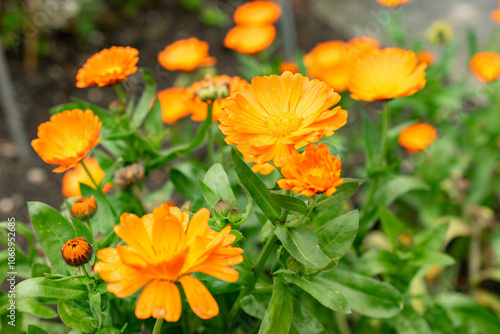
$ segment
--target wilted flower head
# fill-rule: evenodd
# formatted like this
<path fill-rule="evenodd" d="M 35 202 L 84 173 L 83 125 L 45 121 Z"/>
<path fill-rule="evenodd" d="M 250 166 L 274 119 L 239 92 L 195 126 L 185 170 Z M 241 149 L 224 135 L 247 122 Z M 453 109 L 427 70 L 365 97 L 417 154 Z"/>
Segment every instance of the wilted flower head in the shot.
<path fill-rule="evenodd" d="M 61 254 L 64 262 L 70 266 L 77 267 L 81 266 L 87 263 L 91 260 L 93 253 L 93 249 L 91 245 L 82 237 L 78 237 L 67 241 L 61 250 Z"/>
<path fill-rule="evenodd" d="M 121 189 L 125 189 L 129 186 L 144 178 L 145 174 L 144 168 L 141 164 L 137 163 L 133 163 L 122 168 L 116 171 L 113 177 L 113 180 L 117 186 Z"/>
<path fill-rule="evenodd" d="M 343 179 L 340 178 L 341 168 L 341 160 L 330 154 L 328 147 L 320 142 L 317 147 L 313 144 L 309 144 L 302 154 L 294 150 L 288 158 L 283 158 L 281 170 L 284 178 L 278 180 L 277 182 L 280 188 L 285 189 L 290 189 L 296 193 L 300 193 L 308 197 L 318 194 L 324 193 L 329 197 L 335 192 L 337 187 L 343 183 Z"/>
<path fill-rule="evenodd" d="M 219 311 L 217 303 L 206 287 L 191 274 L 197 272 L 203 273 L 228 282 L 237 282 L 238 272 L 229 266 L 241 263 L 243 250 L 231 246 L 237 237 L 230 233 L 231 227 L 227 226 L 218 233 L 208 226 L 210 212 L 204 208 L 196 212 L 190 220 L 188 211 L 181 212 L 179 208 L 163 204 L 151 213 L 140 218 L 133 214 L 124 213 L 120 218 L 121 224 L 114 227 L 115 232 L 128 246 L 119 245 L 115 248 L 107 248 L 99 250 L 96 256 L 101 260 L 93 267 L 108 284 L 107 289 L 121 299 L 133 294 L 145 285 L 137 302 L 135 313 L 139 319 L 153 318 L 163 318 L 169 321 L 177 321 L 181 315 L 181 296 L 177 285 L 182 286 L 188 302 L 195 314 L 203 319 L 209 319 L 217 315 Z"/>
<path fill-rule="evenodd" d="M 89 154 L 92 148 L 100 142 L 101 138 L 99 135 L 101 128 L 101 123 L 98 116 L 94 115 L 92 111 L 88 109 L 84 111 L 79 109 L 73 109 L 64 111 L 58 114 L 51 116 L 50 121 L 41 124 L 38 128 L 38 137 L 31 142 L 32 147 L 45 162 L 50 164 L 61 165 L 52 172 L 61 173 L 75 166 Z"/>
<path fill-rule="evenodd" d="M 251 84 L 244 86 L 243 90 L 230 97 L 221 115 L 219 128 L 227 136 L 225 140 L 227 144 L 236 146 L 239 151 L 243 153 L 245 160 L 262 164 L 272 160 L 276 166 L 281 166 L 281 158 L 289 156 L 295 147 L 302 147 L 323 137 L 330 136 L 339 128 L 346 124 L 347 116 L 347 111 L 342 110 L 340 106 L 330 109 L 340 101 L 340 95 L 325 83 L 317 80 L 312 80 L 299 74 L 285 72 L 281 76 L 275 75 L 258 77 L 254 77 Z"/>
<path fill-rule="evenodd" d="M 126 79 L 130 75 L 136 72 L 137 68 L 136 65 L 138 61 L 138 50 L 130 47 L 118 47 L 114 46 L 109 49 L 105 49 L 89 58 L 82 68 L 79 70 L 76 78 L 77 82 L 76 86 L 80 88 L 96 85 L 100 87 L 105 86 L 113 85 Z"/>
<path fill-rule="evenodd" d="M 201 41 L 193 37 L 191 38 L 177 41 L 169 45 L 162 51 L 158 55 L 158 60 L 161 65 L 168 70 L 173 71 L 178 71 L 189 72 L 194 70 L 199 67 L 206 66 L 210 66 L 216 64 L 216 59 L 209 56 L 208 52 L 209 50 L 209 45 L 207 42 Z"/>

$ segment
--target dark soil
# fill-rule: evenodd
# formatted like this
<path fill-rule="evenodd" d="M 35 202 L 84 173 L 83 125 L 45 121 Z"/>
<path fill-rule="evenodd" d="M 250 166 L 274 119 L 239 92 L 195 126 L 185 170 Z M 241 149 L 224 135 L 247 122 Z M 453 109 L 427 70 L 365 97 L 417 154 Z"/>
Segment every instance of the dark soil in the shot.
<path fill-rule="evenodd" d="M 30 141 L 37 137 L 37 128 L 39 124 L 48 121 L 50 108 L 56 105 L 69 102 L 71 97 L 83 99 L 105 107 L 115 96 L 112 88 L 92 88 L 79 89 L 75 87 L 75 78 L 78 70 L 92 54 L 114 45 L 137 47 L 140 53 L 139 65 L 148 69 L 157 80 L 159 89 L 167 88 L 172 84 L 178 74 L 162 68 L 157 61 L 157 54 L 167 45 L 177 40 L 193 36 L 210 43 L 210 54 L 218 59 L 217 70 L 221 73 L 232 75 L 238 74 L 237 63 L 232 51 L 223 47 L 223 42 L 227 29 L 221 29 L 204 25 L 199 21 L 197 13 L 190 12 L 179 5 L 177 1 L 149 1 L 141 11 L 132 19 L 126 19 L 116 13 L 110 12 L 98 19 L 98 28 L 87 41 L 68 32 L 57 32 L 48 37 L 50 55 L 40 57 L 38 67 L 35 71 L 27 72 L 23 65 L 23 49 L 9 50 L 7 54 L 21 115 Z M 0 112 L 0 221 L 4 221 L 8 217 L 15 217 L 17 221 L 29 222 L 26 201 L 42 201 L 57 208 L 62 202 L 61 187 L 62 175 L 50 172 L 55 167 L 44 163 L 33 150 L 30 164 L 22 164 L 16 157 L 16 151 L 9 135 L 4 114 Z M 297 32 L 300 48 L 307 51 L 320 42 L 341 37 L 329 27 L 312 16 L 307 0 L 294 1 Z M 212 1 L 230 15 L 242 1 L 238 0 Z M 140 76 L 137 72 L 134 77 L 140 81 Z"/>

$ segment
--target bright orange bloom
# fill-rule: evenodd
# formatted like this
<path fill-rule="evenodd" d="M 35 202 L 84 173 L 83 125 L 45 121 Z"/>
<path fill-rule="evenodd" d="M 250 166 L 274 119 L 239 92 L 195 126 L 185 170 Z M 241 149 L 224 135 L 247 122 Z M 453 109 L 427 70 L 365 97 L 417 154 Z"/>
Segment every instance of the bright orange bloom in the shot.
<path fill-rule="evenodd" d="M 63 175 L 62 182 L 62 195 L 68 198 L 71 197 L 81 197 L 80 184 L 81 183 L 85 184 L 93 188 L 95 188 L 94 184 L 81 164 L 77 164 L 73 169 L 69 170 Z M 99 184 L 102 179 L 104 178 L 105 174 L 101 167 L 100 167 L 96 158 L 95 157 L 91 157 L 83 160 L 84 163 L 87 168 L 95 181 Z M 110 183 L 103 186 L 103 192 L 108 192 L 112 190 L 112 187 Z"/>
<path fill-rule="evenodd" d="M 281 14 L 281 7 L 275 3 L 270 1 L 258 1 L 254 1 L 248 2 L 238 7 L 234 13 L 233 17 L 234 21 L 237 25 L 259 25 L 272 24 L 277 21 Z"/>
<path fill-rule="evenodd" d="M 222 75 L 220 76 L 210 77 L 194 83 L 189 87 L 186 90 L 191 97 L 197 105 L 202 107 L 193 108 L 191 112 L 192 116 L 190 117 L 195 121 L 204 121 L 207 115 L 207 103 L 212 103 L 213 103 L 212 112 L 212 121 L 218 121 L 228 97 L 238 91 L 241 91 L 244 85 L 248 84 L 247 81 L 236 76 L 234 77 L 230 77 L 226 75 Z M 204 91 L 212 91 L 216 93 L 220 91 L 225 91 L 224 97 L 219 99 L 214 99 L 213 102 L 208 101 L 206 103 L 202 102 L 199 96 L 203 95 Z"/>
<path fill-rule="evenodd" d="M 100 87 L 116 84 L 126 79 L 130 75 L 136 72 L 137 68 L 136 65 L 138 61 L 138 50 L 130 47 L 116 47 L 114 46 L 109 49 L 105 49 L 89 58 L 82 68 L 79 70 L 76 78 L 77 80 L 76 86 L 80 88 L 96 85 Z"/>
<path fill-rule="evenodd" d="M 93 195 L 90 197 L 82 197 L 75 201 L 71 207 L 70 211 L 72 216 L 82 221 L 85 221 L 93 217 L 97 209 L 97 204 Z"/>
<path fill-rule="evenodd" d="M 228 31 L 224 41 L 225 47 L 232 49 L 240 53 L 252 55 L 262 51 L 271 45 L 276 35 L 276 30 L 274 26 L 270 24 L 266 25 L 254 26 L 249 25 L 241 26 L 237 26 Z"/>
<path fill-rule="evenodd" d="M 479 80 L 485 82 L 490 82 L 495 80 L 499 78 L 500 74 L 500 54 L 492 52 L 479 52 L 472 57 L 470 61 L 470 67 L 472 71 Z"/>
<path fill-rule="evenodd" d="M 87 263 L 91 260 L 93 253 L 93 249 L 91 245 L 82 237 L 78 237 L 67 241 L 61 250 L 61 254 L 63 259 L 67 265 L 75 267 L 81 266 Z"/>
<path fill-rule="evenodd" d="M 251 170 L 255 173 L 259 173 L 265 175 L 267 175 L 276 170 L 276 169 L 272 164 L 268 163 L 265 163 L 261 164 L 254 164 L 251 168 Z"/>
<path fill-rule="evenodd" d="M 350 75 L 348 88 L 353 99 L 366 101 L 383 100 L 412 95 L 426 85 L 425 72 L 426 64 L 417 64 L 417 58 L 414 52 L 395 48 L 386 48 L 384 49 L 375 49 L 360 56 L 352 65 Z"/>
<path fill-rule="evenodd" d="M 206 287 L 196 278 L 189 274 L 197 272 L 207 274 L 227 282 L 237 282 L 239 273 L 229 266 L 241 263 L 243 250 L 231 246 L 236 237 L 230 233 L 231 227 L 227 226 L 217 233 L 207 225 L 211 213 L 205 207 L 195 213 L 189 221 L 189 213 L 164 203 L 151 213 L 140 218 L 133 214 L 123 213 L 120 218 L 121 224 L 114 227 L 115 232 L 128 246 L 119 245 L 115 248 L 105 248 L 98 251 L 97 256 L 101 261 L 96 264 L 94 270 L 98 272 L 103 280 L 109 282 L 107 289 L 121 299 L 133 294 L 145 285 L 137 303 L 135 313 L 138 319 L 155 318 L 163 318 L 169 321 L 177 321 L 181 314 L 181 297 L 177 286 L 178 282 L 182 285 L 189 304 L 196 315 L 203 319 L 210 319 L 219 313 L 218 305 Z"/>
<path fill-rule="evenodd" d="M 339 106 L 330 110 L 340 99 L 340 95 L 325 83 L 317 80 L 312 80 L 299 74 L 294 75 L 290 72 L 285 72 L 280 76 L 276 75 L 257 77 L 253 78 L 251 85 L 247 85 L 239 92 L 229 98 L 219 119 L 221 123 L 219 127 L 226 136 L 225 140 L 227 144 L 232 145 L 237 144 L 236 148 L 243 153 L 245 160 L 261 164 L 273 160 L 275 166 L 280 166 L 282 157 L 286 157 L 291 154 L 295 147 L 302 147 L 323 137 L 333 135 L 334 131 L 346 124 L 348 113 Z"/>
<path fill-rule="evenodd" d="M 401 131 L 398 138 L 400 145 L 404 147 L 408 152 L 412 153 L 416 153 L 421 152 L 427 148 L 437 137 L 437 131 L 434 127 L 429 124 L 425 123 L 416 123 L 405 128 Z"/>
<path fill-rule="evenodd" d="M 435 58 L 434 54 L 430 51 L 424 50 L 423 51 L 419 51 L 417 54 L 417 57 L 418 63 L 423 63 L 428 65 L 428 66 L 434 63 L 435 59 Z"/>
<path fill-rule="evenodd" d="M 347 88 L 349 72 L 349 60 L 350 46 L 342 41 L 329 41 L 318 44 L 309 53 L 304 56 L 304 63 L 308 70 L 307 71 L 308 76 L 324 81 L 334 88 L 338 92 L 344 92 Z"/>
<path fill-rule="evenodd" d="M 283 158 L 281 173 L 285 177 L 277 181 L 280 188 L 293 191 L 310 197 L 316 194 L 324 193 L 329 197 L 336 191 L 336 187 L 342 184 L 344 180 L 340 179 L 341 167 L 341 163 L 340 159 L 330 154 L 328 147 L 320 142 L 317 147 L 313 144 L 309 144 L 302 154 L 294 150 L 288 158 Z"/>
<path fill-rule="evenodd" d="M 201 41 L 193 37 L 191 38 L 177 41 L 169 45 L 162 51 L 158 55 L 158 60 L 161 65 L 168 70 L 173 71 L 178 71 L 189 72 L 194 70 L 199 67 L 206 66 L 211 66 L 216 64 L 216 59 L 209 56 L 208 52 L 209 50 L 209 45 L 207 42 Z"/>
<path fill-rule="evenodd" d="M 160 102 L 162 113 L 162 119 L 165 124 L 173 124 L 180 119 L 185 117 L 191 113 L 199 113 L 206 112 L 206 107 L 200 102 L 194 101 L 191 94 L 186 89 L 178 87 L 171 88 L 168 88 L 158 93 L 157 96 Z"/>
<path fill-rule="evenodd" d="M 294 74 L 297 73 L 299 73 L 299 67 L 296 62 L 292 61 L 285 61 L 281 63 L 280 62 L 279 69 L 280 73 L 284 73 L 284 72 L 288 71 Z"/>
<path fill-rule="evenodd" d="M 380 49 L 381 45 L 379 41 L 375 38 L 367 36 L 361 36 L 350 39 L 347 43 L 351 48 L 349 50 L 349 57 L 352 62 L 354 57 L 359 56 L 365 53 L 374 49 Z"/>
<path fill-rule="evenodd" d="M 491 18 L 498 23 L 500 23 L 500 9 L 496 9 L 498 10 L 492 10 L 490 14 Z"/>
<path fill-rule="evenodd" d="M 90 153 L 91 149 L 99 143 L 102 137 L 99 137 L 101 126 L 98 116 L 94 115 L 92 111 L 88 109 L 85 111 L 78 109 L 67 110 L 55 115 L 51 116 L 50 121 L 41 124 L 38 128 L 38 137 L 31 142 L 32 147 L 45 162 L 50 164 L 61 165 L 52 172 L 60 173 L 68 170 L 76 165 Z"/>
<path fill-rule="evenodd" d="M 384 6 L 393 7 L 409 2 L 411 0 L 375 0 Z"/>

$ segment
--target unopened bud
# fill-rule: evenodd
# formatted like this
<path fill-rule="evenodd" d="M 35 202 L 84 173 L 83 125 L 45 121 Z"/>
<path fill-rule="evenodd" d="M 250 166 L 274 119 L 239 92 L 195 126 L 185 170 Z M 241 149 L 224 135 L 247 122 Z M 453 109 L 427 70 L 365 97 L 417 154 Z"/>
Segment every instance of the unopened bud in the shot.
<path fill-rule="evenodd" d="M 228 220 L 230 224 L 234 224 L 238 223 L 240 218 L 239 215 L 237 208 L 234 208 L 234 209 L 230 211 L 227 217 Z"/>
<path fill-rule="evenodd" d="M 115 183 L 120 189 L 124 190 L 131 185 L 144 178 L 145 173 L 144 168 L 141 164 L 135 163 L 127 166 L 116 171 L 114 175 L 113 179 Z"/>
<path fill-rule="evenodd" d="M 224 219 L 228 217 L 229 214 L 234 208 L 233 204 L 231 202 L 222 200 L 219 200 L 215 206 L 214 208 L 214 212 L 221 217 L 220 218 L 220 219 Z"/>
<path fill-rule="evenodd" d="M 78 237 L 67 241 L 61 250 L 61 254 L 64 262 L 70 266 L 77 267 L 81 266 L 87 263 L 91 260 L 93 253 L 93 249 L 91 245 L 82 237 Z"/>
<path fill-rule="evenodd" d="M 402 232 L 404 233 L 399 234 L 397 238 L 397 244 L 403 249 L 409 249 L 413 247 L 414 242 L 413 237 L 410 233 L 406 232 Z"/>
<path fill-rule="evenodd" d="M 200 87 L 196 90 L 195 94 L 204 102 L 208 102 L 224 98 L 229 96 L 229 83 L 215 83 L 211 75 L 206 75 L 202 81 Z"/>
<path fill-rule="evenodd" d="M 114 114 L 122 114 L 124 113 L 126 109 L 126 105 L 122 102 L 118 100 L 115 100 L 111 102 L 108 107 L 109 111 Z"/>
<path fill-rule="evenodd" d="M 82 221 L 85 221 L 93 217 L 97 210 L 97 204 L 93 195 L 90 197 L 83 197 L 75 201 L 71 208 L 71 215 L 76 218 Z"/>

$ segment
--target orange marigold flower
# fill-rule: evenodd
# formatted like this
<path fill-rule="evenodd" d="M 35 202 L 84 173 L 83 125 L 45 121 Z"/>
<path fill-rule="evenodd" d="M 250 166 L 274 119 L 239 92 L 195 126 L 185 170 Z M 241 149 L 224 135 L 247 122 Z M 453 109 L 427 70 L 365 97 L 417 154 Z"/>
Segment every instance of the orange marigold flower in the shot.
<path fill-rule="evenodd" d="M 470 61 L 470 67 L 472 71 L 475 75 L 480 81 L 489 82 L 496 80 L 500 75 L 500 54 L 492 52 L 479 52 L 472 57 Z"/>
<path fill-rule="evenodd" d="M 425 50 L 421 51 L 420 50 L 417 54 L 417 57 L 418 63 L 423 63 L 428 65 L 428 66 L 435 62 L 435 58 L 434 54 L 431 51 Z"/>
<path fill-rule="evenodd" d="M 238 7 L 234 13 L 233 17 L 234 21 L 237 25 L 259 25 L 272 24 L 277 21 L 281 14 L 281 7 L 275 3 L 270 1 L 258 1 L 254 1 L 248 2 Z"/>
<path fill-rule="evenodd" d="M 212 121 L 218 121 L 223 108 L 224 108 L 228 98 L 230 96 L 236 92 L 242 90 L 243 86 L 248 84 L 247 81 L 236 76 L 234 77 L 230 77 L 226 75 L 219 75 L 221 76 L 209 77 L 194 83 L 189 87 L 186 90 L 193 100 L 196 105 L 202 107 L 193 108 L 191 112 L 192 116 L 190 117 L 195 121 L 204 121 L 207 115 L 207 104 L 213 103 L 212 112 Z M 214 99 L 213 101 L 202 102 L 200 97 L 205 95 L 206 91 L 210 91 L 223 98 Z"/>
<path fill-rule="evenodd" d="M 312 80 L 300 74 L 294 75 L 290 72 L 285 72 L 281 76 L 275 75 L 258 77 L 254 77 L 251 84 L 244 86 L 243 90 L 230 97 L 219 119 L 221 123 L 219 127 L 226 136 L 225 140 L 227 144 L 232 145 L 237 144 L 236 148 L 243 153 L 245 160 L 261 164 L 273 160 L 275 166 L 280 166 L 281 158 L 290 155 L 295 147 L 302 147 L 323 137 L 333 135 L 334 131 L 346 124 L 348 111 L 342 110 L 340 106 L 329 109 L 339 102 L 341 96 L 325 83 L 318 80 Z"/>
<path fill-rule="evenodd" d="M 80 184 L 81 183 L 85 184 L 95 189 L 94 184 L 81 164 L 77 164 L 73 169 L 69 170 L 63 175 L 62 182 L 62 195 L 68 198 L 71 197 L 81 197 Z M 105 174 L 95 157 L 91 157 L 83 160 L 84 163 L 87 168 L 95 181 L 99 184 L 102 179 L 104 178 Z M 104 185 L 102 191 L 106 193 L 113 189 L 110 183 L 106 183 L 108 184 Z"/>
<path fill-rule="evenodd" d="M 243 250 L 231 246 L 236 237 L 230 233 L 231 227 L 227 226 L 217 233 L 207 225 L 211 213 L 205 207 L 195 213 L 190 220 L 188 212 L 165 203 L 149 214 L 140 218 L 133 214 L 123 213 L 120 218 L 121 224 L 114 227 L 115 232 L 128 246 L 119 245 L 115 248 L 105 248 L 98 251 L 97 256 L 101 261 L 93 267 L 108 284 L 107 289 L 120 298 L 128 297 L 146 285 L 138 300 L 135 311 L 137 318 L 144 319 L 151 317 L 165 319 L 169 321 L 177 321 L 181 314 L 181 297 L 177 285 L 182 285 L 189 304 L 196 315 L 203 319 L 209 319 L 217 315 L 219 311 L 217 303 L 206 287 L 197 279 L 189 274 L 198 272 L 213 276 L 227 282 L 237 282 L 239 273 L 229 266 L 241 263 Z"/>
<path fill-rule="evenodd" d="M 297 63 L 293 61 L 285 61 L 281 63 L 280 62 L 279 69 L 280 73 L 284 73 L 284 72 L 288 71 L 294 74 L 297 73 L 299 73 L 299 67 Z"/>
<path fill-rule="evenodd" d="M 114 46 L 109 49 L 105 49 L 89 58 L 82 68 L 79 70 L 76 78 L 77 80 L 76 86 L 80 88 L 96 85 L 100 87 L 116 84 L 126 79 L 130 75 L 136 72 L 138 59 L 138 50 L 130 47 L 118 47 Z"/>
<path fill-rule="evenodd" d="M 408 2 L 411 0 L 375 0 L 379 3 L 385 6 L 392 7 L 394 7 Z"/>
<path fill-rule="evenodd" d="M 354 57 L 358 56 L 374 49 L 380 49 L 381 45 L 379 41 L 375 38 L 367 36 L 361 36 L 350 39 L 347 43 L 351 48 L 349 50 L 349 55 L 350 61 Z"/>
<path fill-rule="evenodd" d="M 434 127 L 427 123 L 416 123 L 405 128 L 401 131 L 398 138 L 400 145 L 404 147 L 408 152 L 412 153 L 416 153 L 421 152 L 427 148 L 437 137 L 437 131 Z"/>
<path fill-rule="evenodd" d="M 353 99 L 366 101 L 383 100 L 413 95 L 416 92 L 424 87 L 426 82 L 425 73 L 426 64 L 417 64 L 417 58 L 414 52 L 395 48 L 388 48 L 384 49 L 375 49 L 364 54 L 354 61 L 349 77 L 349 84 L 348 88 Z"/>
<path fill-rule="evenodd" d="M 349 60 L 348 56 L 350 52 L 350 46 L 342 41 L 330 41 L 317 44 L 309 53 L 304 56 L 304 65 L 308 68 L 307 72 L 308 76 L 324 81 L 334 88 L 338 92 L 344 92 L 347 88 L 349 72 Z"/>
<path fill-rule="evenodd" d="M 91 245 L 82 237 L 78 237 L 67 241 L 61 250 L 61 254 L 63 259 L 66 264 L 70 266 L 77 267 L 81 266 L 87 263 L 91 260 L 93 253 L 93 249 Z"/>
<path fill-rule="evenodd" d="M 216 59 L 209 56 L 208 52 L 209 50 L 209 44 L 206 42 L 198 40 L 197 38 L 191 37 L 192 38 L 177 41 L 169 45 L 162 51 L 158 55 L 158 60 L 161 65 L 168 70 L 173 71 L 178 71 L 189 72 L 194 70 L 199 67 L 206 66 L 211 66 L 216 64 Z"/>
<path fill-rule="evenodd" d="M 70 211 L 72 216 L 80 220 L 85 221 L 93 217 L 97 209 L 97 204 L 93 195 L 90 197 L 83 197 L 75 201 L 71 207 Z"/>
<path fill-rule="evenodd" d="M 178 120 L 187 116 L 191 113 L 199 113 L 206 112 L 206 107 L 201 103 L 194 101 L 191 94 L 184 88 L 178 87 L 171 88 L 168 88 L 158 93 L 157 96 L 161 106 L 162 112 L 162 119 L 165 124 L 173 124 L 178 121 Z"/>
<path fill-rule="evenodd" d="M 99 143 L 102 137 L 99 137 L 101 126 L 98 116 L 94 115 L 92 111 L 88 109 L 84 111 L 79 109 L 73 109 L 64 111 L 58 114 L 51 116 L 50 121 L 41 124 L 38 128 L 38 137 L 30 143 L 39 156 L 47 163 L 61 166 L 53 170 L 53 172 L 60 173 L 68 170 L 76 165 L 88 155 L 93 147 Z"/>
<path fill-rule="evenodd" d="M 492 10 L 490 13 L 491 18 L 495 21 L 495 22 L 500 23 L 500 9 L 496 9 L 498 10 Z"/>
<path fill-rule="evenodd" d="M 294 150 L 288 158 L 283 158 L 281 173 L 285 177 L 277 181 L 280 188 L 293 191 L 310 197 L 316 194 L 324 193 L 329 197 L 336 191 L 336 187 L 342 184 L 344 180 L 340 179 L 341 167 L 341 163 L 340 159 L 330 154 L 328 147 L 320 142 L 317 147 L 313 144 L 309 144 L 302 154 Z"/>
<path fill-rule="evenodd" d="M 232 49 L 240 53 L 252 55 L 262 51 L 271 45 L 276 35 L 276 30 L 274 26 L 270 24 L 266 25 L 254 26 L 251 25 L 237 26 L 229 30 L 224 40 L 225 47 Z"/>
<path fill-rule="evenodd" d="M 276 170 L 276 169 L 272 164 L 268 163 L 265 163 L 261 164 L 254 164 L 251 168 L 251 170 L 255 173 L 259 173 L 265 175 L 267 175 Z"/>

